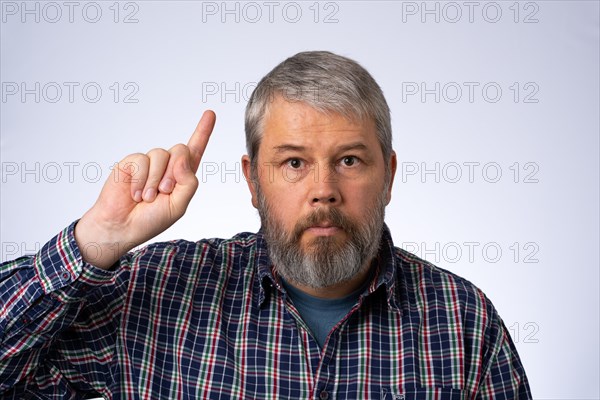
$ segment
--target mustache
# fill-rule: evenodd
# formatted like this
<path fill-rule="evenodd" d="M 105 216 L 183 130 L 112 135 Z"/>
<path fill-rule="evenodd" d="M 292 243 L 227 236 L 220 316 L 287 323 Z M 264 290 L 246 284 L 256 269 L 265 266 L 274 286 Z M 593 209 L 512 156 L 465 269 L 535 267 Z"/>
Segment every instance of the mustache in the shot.
<path fill-rule="evenodd" d="M 305 230 L 326 221 L 337 227 L 341 228 L 349 234 L 355 231 L 355 224 L 339 210 L 335 208 L 318 208 L 307 216 L 298 221 L 293 230 L 292 235 L 292 240 L 299 240 Z"/>

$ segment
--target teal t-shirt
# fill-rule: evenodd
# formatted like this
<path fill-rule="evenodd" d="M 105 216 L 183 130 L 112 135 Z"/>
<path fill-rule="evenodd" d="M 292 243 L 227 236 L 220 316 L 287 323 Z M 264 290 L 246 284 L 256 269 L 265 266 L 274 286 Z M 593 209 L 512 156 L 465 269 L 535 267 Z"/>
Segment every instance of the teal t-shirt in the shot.
<path fill-rule="evenodd" d="M 330 331 L 352 308 L 357 302 L 361 293 L 363 292 L 368 284 L 368 280 L 366 280 L 364 285 L 352 293 L 345 297 L 337 299 L 325 299 L 312 296 L 296 288 L 281 278 L 281 280 L 293 304 L 296 308 L 304 321 L 308 326 L 314 337 L 322 348 Z"/>

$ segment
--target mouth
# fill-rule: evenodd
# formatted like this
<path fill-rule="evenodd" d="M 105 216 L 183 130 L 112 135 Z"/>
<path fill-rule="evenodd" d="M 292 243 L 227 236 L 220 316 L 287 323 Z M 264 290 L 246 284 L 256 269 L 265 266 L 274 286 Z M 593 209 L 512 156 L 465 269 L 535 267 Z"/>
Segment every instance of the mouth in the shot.
<path fill-rule="evenodd" d="M 307 232 L 313 235 L 318 236 L 331 236 L 341 231 L 341 228 L 328 221 L 324 221 L 314 225 L 306 229 Z"/>

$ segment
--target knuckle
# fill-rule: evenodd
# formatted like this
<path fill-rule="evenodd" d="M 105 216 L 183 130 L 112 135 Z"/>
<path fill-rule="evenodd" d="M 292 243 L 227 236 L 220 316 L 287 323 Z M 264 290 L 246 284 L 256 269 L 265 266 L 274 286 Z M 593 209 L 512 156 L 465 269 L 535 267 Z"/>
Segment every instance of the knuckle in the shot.
<path fill-rule="evenodd" d="M 181 153 L 189 151 L 187 146 L 185 144 L 179 143 L 178 143 L 171 148 L 171 153 Z"/>
<path fill-rule="evenodd" d="M 123 172 L 131 178 L 139 178 L 145 175 L 149 161 L 148 157 L 144 154 L 140 153 L 135 153 L 129 155 L 122 160 L 118 164 L 118 169 Z M 131 180 L 132 184 L 136 182 L 135 180 Z"/>
<path fill-rule="evenodd" d="M 122 164 L 133 163 L 141 163 L 147 160 L 148 158 L 145 154 L 141 153 L 132 153 L 125 157 L 121 162 Z"/>
<path fill-rule="evenodd" d="M 149 157 L 158 156 L 164 156 L 169 154 L 168 151 L 162 148 L 154 148 L 147 152 L 147 156 Z"/>

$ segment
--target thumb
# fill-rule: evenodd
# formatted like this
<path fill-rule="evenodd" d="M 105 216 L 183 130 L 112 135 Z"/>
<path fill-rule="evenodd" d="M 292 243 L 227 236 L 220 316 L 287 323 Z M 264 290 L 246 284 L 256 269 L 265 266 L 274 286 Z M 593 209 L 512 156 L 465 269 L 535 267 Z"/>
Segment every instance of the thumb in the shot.
<path fill-rule="evenodd" d="M 180 157 L 175 163 L 173 167 L 173 174 L 176 183 L 171 194 L 172 203 L 176 210 L 183 215 L 187 207 L 198 187 L 198 180 L 191 168 L 189 156 Z"/>

